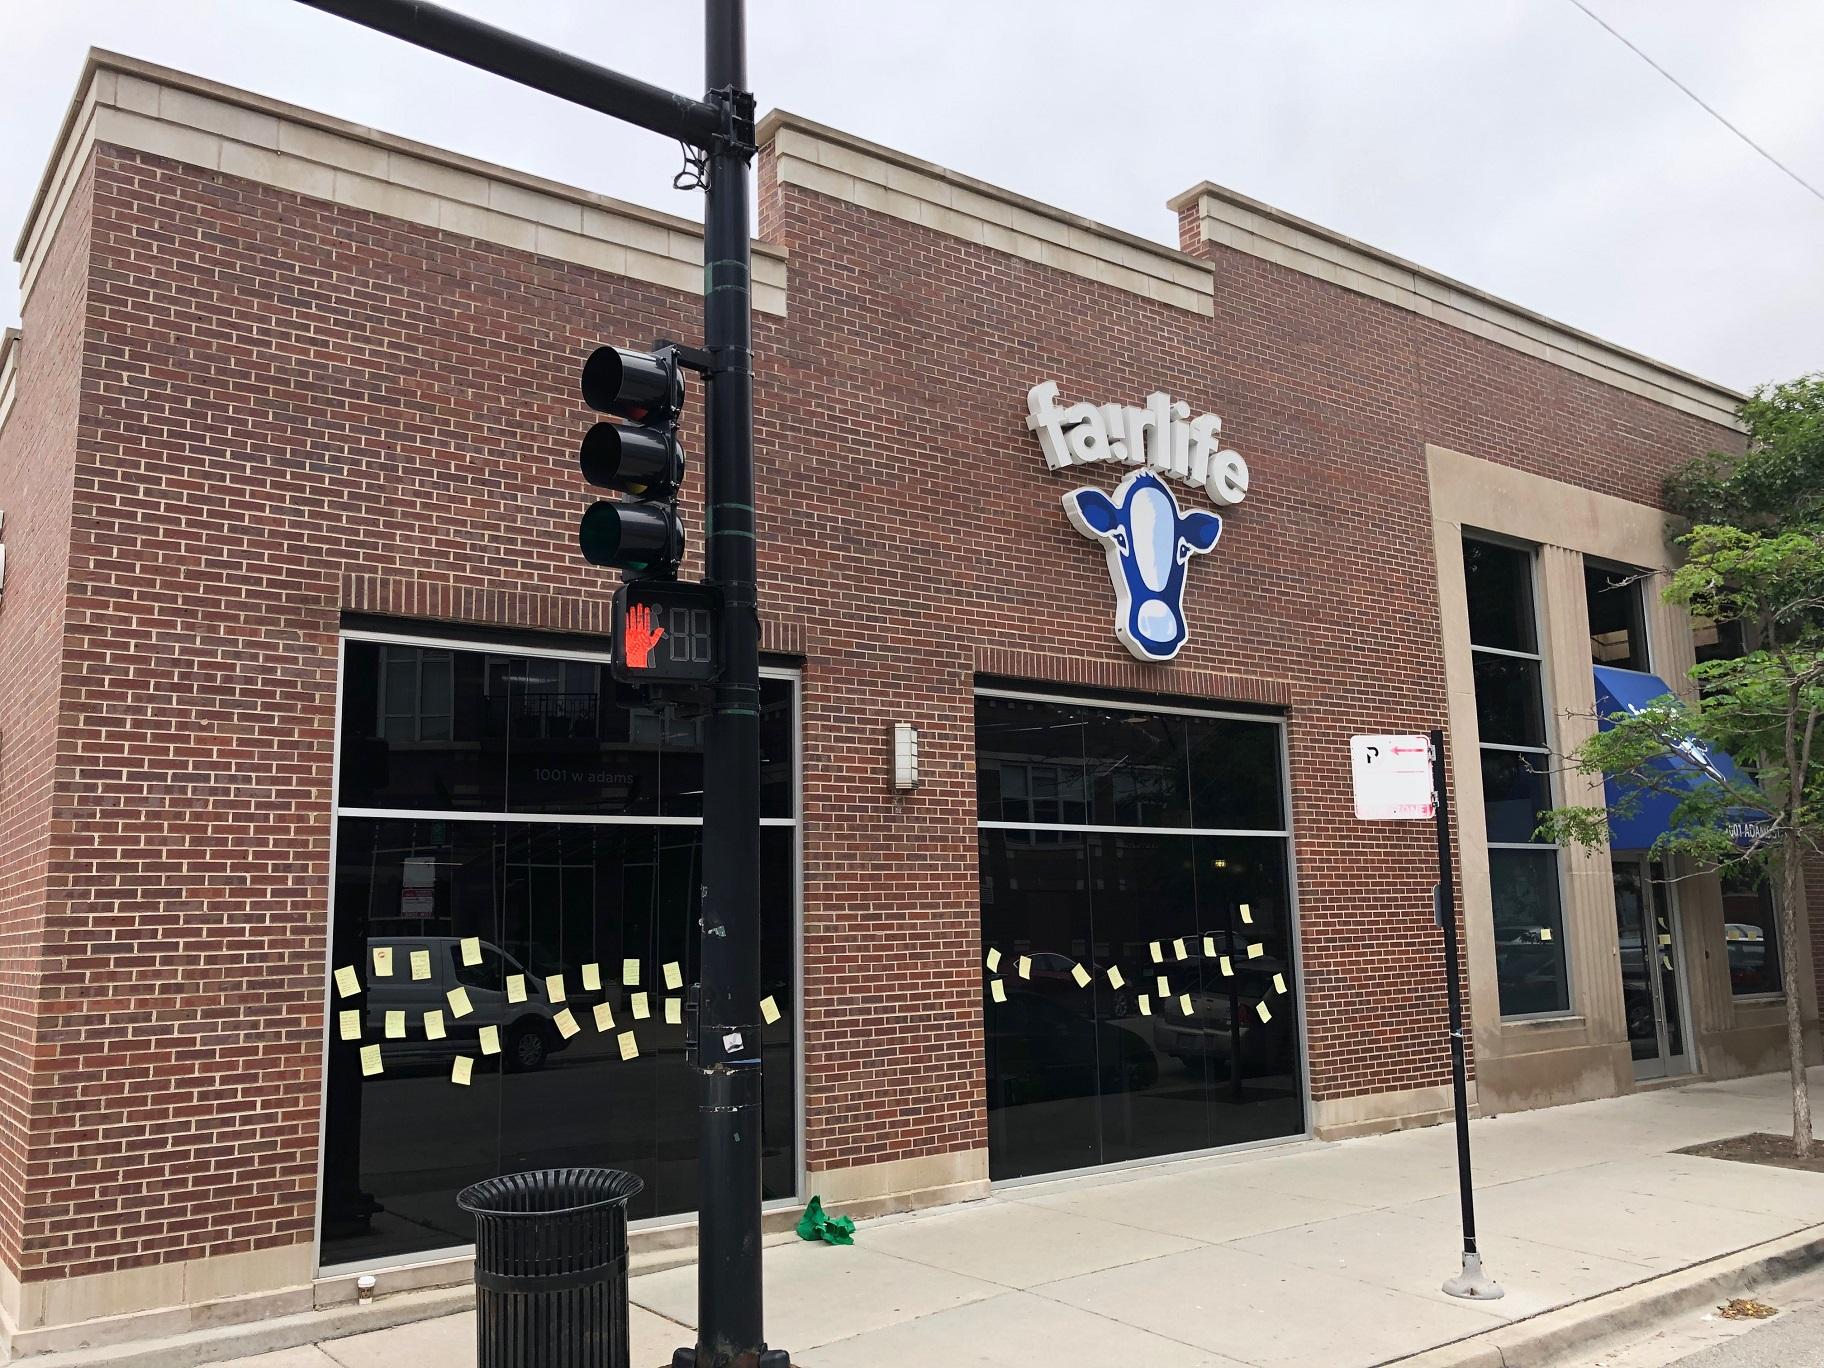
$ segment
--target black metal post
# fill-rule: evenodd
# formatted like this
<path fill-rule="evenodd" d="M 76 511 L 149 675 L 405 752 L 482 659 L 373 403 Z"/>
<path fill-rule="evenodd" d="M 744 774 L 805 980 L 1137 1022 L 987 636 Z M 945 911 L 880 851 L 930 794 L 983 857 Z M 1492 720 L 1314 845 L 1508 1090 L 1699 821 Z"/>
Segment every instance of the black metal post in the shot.
<path fill-rule="evenodd" d="M 1452 1071 L 1453 1095 L 1463 1241 L 1462 1272 L 1442 1285 L 1446 1294 L 1473 1299 L 1495 1299 L 1504 1295 L 1503 1289 L 1484 1276 L 1476 1237 L 1467 1093 L 1466 1056 L 1458 958 L 1459 946 L 1456 915 L 1448 791 L 1445 762 L 1443 729 L 1434 727 L 1429 734 L 1438 866 L 1434 911 L 1443 933 Z"/>
<path fill-rule="evenodd" d="M 714 365 L 709 387 L 706 538 L 708 578 L 723 592 L 721 671 L 708 721 L 705 758 L 700 974 L 699 1112 L 698 1345 L 673 1355 L 677 1368 L 755 1368 L 787 1362 L 785 1354 L 765 1352 L 761 1271 L 761 1082 L 759 848 L 759 692 L 753 449 L 749 194 L 754 105 L 746 80 L 744 0 L 706 0 L 706 84 L 724 114 L 724 132 L 708 149 L 705 237 L 705 345 Z"/>

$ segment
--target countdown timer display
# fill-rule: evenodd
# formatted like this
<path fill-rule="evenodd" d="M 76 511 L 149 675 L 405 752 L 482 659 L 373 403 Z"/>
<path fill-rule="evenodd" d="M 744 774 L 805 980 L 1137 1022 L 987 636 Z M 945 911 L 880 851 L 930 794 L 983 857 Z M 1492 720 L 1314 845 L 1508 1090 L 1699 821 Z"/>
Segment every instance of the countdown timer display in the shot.
<path fill-rule="evenodd" d="M 636 581 L 622 586 L 615 595 L 613 613 L 613 674 L 623 682 L 697 684 L 713 682 L 720 673 L 717 646 L 721 598 L 712 586 L 668 581 Z"/>

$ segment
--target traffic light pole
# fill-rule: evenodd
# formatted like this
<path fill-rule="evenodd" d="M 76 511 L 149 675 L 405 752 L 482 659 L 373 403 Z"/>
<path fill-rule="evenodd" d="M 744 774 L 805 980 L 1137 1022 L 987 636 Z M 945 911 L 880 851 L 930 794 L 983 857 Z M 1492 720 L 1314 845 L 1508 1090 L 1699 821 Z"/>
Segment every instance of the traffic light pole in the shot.
<path fill-rule="evenodd" d="M 785 1353 L 763 1353 L 761 1265 L 761 1079 L 759 860 L 759 691 L 753 453 L 749 192 L 754 106 L 746 81 L 744 0 L 706 0 L 706 80 L 710 98 L 724 109 L 728 131 L 708 147 L 705 234 L 705 348 L 712 358 L 708 416 L 706 553 L 709 580 L 722 592 L 722 667 L 708 722 L 705 757 L 699 1020 L 699 1343 L 674 1355 L 673 1368 L 785 1368 Z"/>
<path fill-rule="evenodd" d="M 674 139 L 706 153 L 704 348 L 712 360 L 708 389 L 707 571 L 723 597 L 720 680 L 715 687 L 706 744 L 699 1007 L 699 1343 L 674 1354 L 674 1368 L 787 1368 L 787 1354 L 763 1349 L 761 1277 L 761 1049 L 759 1011 L 759 695 L 752 412 L 749 164 L 754 154 L 754 100 L 746 85 L 744 0 L 706 0 L 706 99 L 670 92 L 419 0 L 298 0 L 304 4 Z"/>

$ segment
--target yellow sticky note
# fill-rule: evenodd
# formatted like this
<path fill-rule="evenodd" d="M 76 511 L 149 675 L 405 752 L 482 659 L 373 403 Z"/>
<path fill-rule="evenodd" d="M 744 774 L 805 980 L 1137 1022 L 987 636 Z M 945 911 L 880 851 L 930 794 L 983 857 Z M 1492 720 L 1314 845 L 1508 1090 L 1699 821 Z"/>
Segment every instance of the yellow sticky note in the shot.
<path fill-rule="evenodd" d="M 411 978 L 415 981 L 429 980 L 431 976 L 430 954 L 428 950 L 413 950 L 410 955 L 410 968 Z"/>
<path fill-rule="evenodd" d="M 1553 933 L 1551 928 L 1541 928 L 1539 932 L 1540 940 L 1546 942 L 1553 940 Z"/>
<path fill-rule="evenodd" d="M 611 1005 L 605 1001 L 596 1005 L 593 1010 L 594 1023 L 597 1030 L 604 1033 L 612 1029 L 614 1025 L 614 1020 Z"/>
<path fill-rule="evenodd" d="M 600 990 L 602 985 L 599 963 L 585 963 L 581 968 L 582 985 L 584 990 L 592 992 Z"/>
<path fill-rule="evenodd" d="M 470 1087 L 474 1061 L 472 1057 L 462 1055 L 454 1058 L 452 1064 L 451 1081 L 456 1084 Z"/>
<path fill-rule="evenodd" d="M 509 1003 L 524 1003 L 528 997 L 526 978 L 525 974 L 512 974 L 507 976 L 506 985 L 506 996 Z"/>
<path fill-rule="evenodd" d="M 637 1057 L 639 1053 L 636 1037 L 632 1031 L 627 1031 L 619 1034 L 618 1039 L 620 1058 L 624 1061 L 631 1060 Z"/>
<path fill-rule="evenodd" d="M 681 999 L 673 997 L 667 997 L 664 1003 L 664 1021 L 670 1025 L 681 1025 Z"/>
<path fill-rule="evenodd" d="M 1022 979 L 1030 979 L 1031 971 L 1031 961 L 1029 956 L 1021 955 L 1017 962 L 1017 974 Z"/>
<path fill-rule="evenodd" d="M 1107 978 L 1111 988 L 1118 990 L 1124 986 L 1125 979 L 1119 966 L 1111 966 L 1106 970 Z"/>
<path fill-rule="evenodd" d="M 1005 987 L 1002 979 L 996 978 L 991 981 L 991 993 L 993 1001 L 997 1003 L 1004 1003 L 1006 999 Z"/>
<path fill-rule="evenodd" d="M 1214 937 L 1205 935 L 1202 939 L 1202 953 L 1207 958 L 1214 958 L 1217 954 Z"/>
<path fill-rule="evenodd" d="M 360 1062 L 363 1076 L 371 1076 L 379 1074 L 383 1071 L 383 1066 L 380 1047 L 378 1043 L 362 1046 L 360 1053 Z"/>
<path fill-rule="evenodd" d="M 1161 942 L 1157 941 L 1153 941 L 1149 943 L 1149 949 L 1151 957 L 1153 963 L 1162 963 L 1164 959 Z"/>
<path fill-rule="evenodd" d="M 390 1039 L 403 1039 L 405 1035 L 405 1012 L 401 1010 L 390 1010 L 385 1013 L 384 1024 L 384 1032 L 386 1037 Z"/>
<path fill-rule="evenodd" d="M 362 1032 L 362 1014 L 357 1008 L 338 1012 L 339 1038 L 344 1041 L 352 1041 L 359 1040 Z"/>
<path fill-rule="evenodd" d="M 1246 903 L 1241 903 L 1239 907 L 1240 916 L 1243 923 L 1251 925 L 1253 922 L 1250 905 Z"/>
<path fill-rule="evenodd" d="M 1660 934 L 1658 938 L 1659 945 L 1664 947 L 1672 945 L 1672 937 L 1668 934 Z"/>
<path fill-rule="evenodd" d="M 479 937 L 463 937 L 460 943 L 461 963 L 465 966 L 475 966 L 480 964 L 482 958 Z"/>
<path fill-rule="evenodd" d="M 1662 964 L 1664 969 L 1669 971 L 1673 968 L 1670 957 L 1662 954 Z"/>
<path fill-rule="evenodd" d="M 465 987 L 459 986 L 446 994 L 452 1017 L 459 1019 L 471 1013 L 473 1009 Z"/>
<path fill-rule="evenodd" d="M 1287 987 L 1283 973 L 1275 973 L 1273 977 L 1274 988 L 1277 993 L 1284 994 L 1287 992 Z"/>
<path fill-rule="evenodd" d="M 1272 1018 L 1272 1014 L 1266 1002 L 1262 1001 L 1256 1005 L 1256 1012 L 1260 1021 L 1263 1023 L 1269 1022 Z"/>
<path fill-rule="evenodd" d="M 424 1030 L 427 1040 L 439 1040 L 446 1038 L 446 1029 L 444 1015 L 441 1010 L 430 1010 L 425 1013 L 423 1019 Z"/>
<path fill-rule="evenodd" d="M 1139 1011 L 1142 1016 L 1151 1016 L 1151 1009 L 1150 1000 L 1146 995 L 1142 995 L 1137 998 L 1137 1003 Z"/>
<path fill-rule="evenodd" d="M 488 1055 L 498 1054 L 500 1050 L 499 1030 L 497 1026 L 489 1025 L 481 1028 L 479 1032 L 479 1043 L 483 1054 Z"/>
<path fill-rule="evenodd" d="M 1158 996 L 1165 998 L 1171 995 L 1169 980 L 1166 976 L 1156 976 L 1156 991 Z"/>
<path fill-rule="evenodd" d="M 623 986 L 636 986 L 640 983 L 641 971 L 640 961 L 636 958 L 628 958 L 623 960 L 622 981 Z"/>
<path fill-rule="evenodd" d="M 986 967 L 991 973 L 998 972 L 1001 959 L 1001 952 L 996 948 L 990 948 L 986 957 Z"/>
<path fill-rule="evenodd" d="M 1178 938 L 1173 941 L 1173 950 L 1175 959 L 1182 961 L 1188 958 L 1188 951 L 1185 938 Z"/>
<path fill-rule="evenodd" d="M 1192 1000 L 1188 992 L 1180 995 L 1178 1000 L 1181 1014 L 1188 1017 L 1192 1014 Z"/>
<path fill-rule="evenodd" d="M 1247 948 L 1247 957 L 1251 959 L 1261 957 L 1264 953 L 1264 943 L 1250 943 Z"/>
<path fill-rule="evenodd" d="M 1091 975 L 1080 963 L 1073 966 L 1072 977 L 1079 987 L 1087 987 L 1091 980 Z"/>
<path fill-rule="evenodd" d="M 578 1033 L 581 1029 L 570 1009 L 566 1007 L 555 1014 L 553 1020 L 554 1024 L 564 1039 L 569 1039 Z"/>
<path fill-rule="evenodd" d="M 632 1014 L 636 1019 L 647 1019 L 650 1014 L 648 996 L 647 992 L 641 991 L 631 995 L 630 1002 Z"/>
<path fill-rule="evenodd" d="M 358 994 L 361 990 L 354 966 L 343 966 L 336 969 L 334 976 L 335 985 L 339 996 L 345 998 Z"/>
<path fill-rule="evenodd" d="M 1220 957 L 1220 971 L 1223 976 L 1228 977 L 1233 977 L 1233 971 L 1231 961 L 1229 956 L 1225 955 Z"/>
<path fill-rule="evenodd" d="M 378 977 L 390 977 L 393 972 L 393 947 L 380 945 L 372 947 L 371 955 L 374 975 Z"/>
<path fill-rule="evenodd" d="M 664 985 L 667 990 L 675 991 L 681 988 L 682 984 L 681 968 L 679 962 L 667 962 L 663 967 L 663 979 Z"/>
<path fill-rule="evenodd" d="M 769 995 L 761 999 L 760 1008 L 763 1020 L 767 1024 L 776 1024 L 781 1018 L 781 1013 L 773 996 Z"/>
<path fill-rule="evenodd" d="M 547 999 L 554 1005 L 566 1002 L 566 993 L 563 973 L 546 976 L 544 983 Z"/>

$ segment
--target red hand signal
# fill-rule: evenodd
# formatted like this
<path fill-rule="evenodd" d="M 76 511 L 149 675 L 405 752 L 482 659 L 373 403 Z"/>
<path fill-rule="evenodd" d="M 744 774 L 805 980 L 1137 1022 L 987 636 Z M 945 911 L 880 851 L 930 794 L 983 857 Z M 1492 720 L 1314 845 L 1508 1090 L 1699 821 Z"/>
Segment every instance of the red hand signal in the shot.
<path fill-rule="evenodd" d="M 633 669 L 645 669 L 649 667 L 652 650 L 665 632 L 664 627 L 652 625 L 650 608 L 645 605 L 634 605 L 628 608 L 624 636 L 624 650 L 627 667 Z"/>

